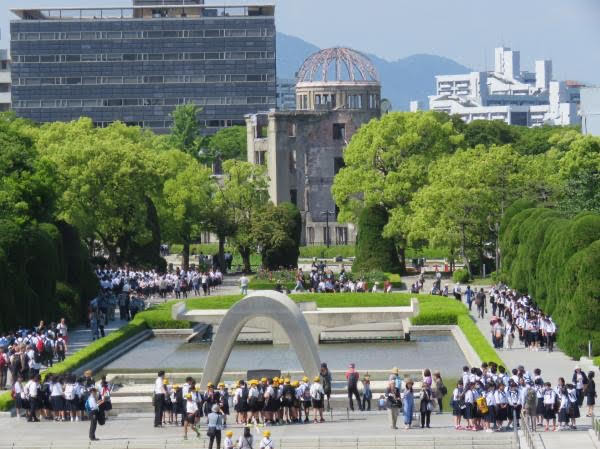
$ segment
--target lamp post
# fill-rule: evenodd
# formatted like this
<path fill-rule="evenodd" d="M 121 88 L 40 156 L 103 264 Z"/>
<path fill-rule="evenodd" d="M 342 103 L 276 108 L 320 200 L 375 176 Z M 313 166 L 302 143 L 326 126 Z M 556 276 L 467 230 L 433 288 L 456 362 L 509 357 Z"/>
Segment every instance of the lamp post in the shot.
<path fill-rule="evenodd" d="M 332 212 L 328 210 L 320 213 L 326 217 L 326 234 L 325 236 L 327 249 L 328 248 L 330 247 L 330 240 L 329 221 L 329 217 L 330 215 L 335 216 L 335 212 Z"/>

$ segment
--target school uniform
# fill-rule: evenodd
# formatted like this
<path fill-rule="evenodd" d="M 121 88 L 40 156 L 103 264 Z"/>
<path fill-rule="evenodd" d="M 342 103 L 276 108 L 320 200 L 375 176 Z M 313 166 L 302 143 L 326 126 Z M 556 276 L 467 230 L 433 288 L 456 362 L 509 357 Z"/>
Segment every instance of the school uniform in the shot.
<path fill-rule="evenodd" d="M 20 410 L 23 409 L 27 408 L 27 402 L 25 392 L 25 390 L 22 385 L 20 381 L 16 381 L 13 386 L 15 394 L 16 408 Z"/>
<path fill-rule="evenodd" d="M 569 400 L 568 396 L 565 392 L 561 392 L 560 395 L 560 402 L 558 414 L 558 421 L 561 423 L 567 423 L 569 420 Z"/>
<path fill-rule="evenodd" d="M 588 385 L 585 394 L 586 394 L 587 402 L 586 404 L 589 406 L 594 406 L 595 404 L 596 393 L 595 388 L 595 382 L 591 377 L 588 382 Z"/>
<path fill-rule="evenodd" d="M 195 422 L 196 415 L 198 411 L 198 406 L 196 402 L 192 399 L 193 400 L 187 400 L 186 403 L 186 419 L 188 423 L 193 425 Z"/>
<path fill-rule="evenodd" d="M 537 402 L 536 411 L 536 416 L 545 416 L 545 409 L 546 409 L 544 400 L 545 394 L 544 388 L 538 385 L 535 387 L 536 393 Z"/>
<path fill-rule="evenodd" d="M 54 382 L 56 383 L 51 384 L 50 389 L 51 393 L 50 400 L 52 409 L 55 413 L 60 412 L 65 410 L 64 401 L 64 395 L 62 385 L 58 382 Z"/>
<path fill-rule="evenodd" d="M 461 403 L 462 399 L 461 397 L 463 393 L 463 388 L 457 388 L 459 387 L 455 388 L 453 392 L 452 399 L 453 416 L 462 416 L 463 414 L 463 409 L 461 409 Z"/>
<path fill-rule="evenodd" d="M 546 389 L 543 393 L 543 399 L 544 411 L 543 418 L 549 420 L 553 420 L 557 417 L 554 411 L 554 407 L 556 399 L 556 393 L 551 389 Z"/>
<path fill-rule="evenodd" d="M 496 408 L 495 412 L 496 416 L 496 420 L 501 422 L 507 420 L 508 414 L 508 401 L 507 394 L 505 391 L 497 390 L 494 395 L 495 397 Z"/>
<path fill-rule="evenodd" d="M 580 417 L 579 405 L 578 404 L 577 389 L 568 389 L 567 392 L 569 405 L 568 409 L 568 413 L 569 417 L 575 419 Z"/>
<path fill-rule="evenodd" d="M 488 407 L 488 411 L 485 416 L 485 421 L 491 424 L 495 424 L 496 419 L 495 412 L 496 406 L 495 395 L 495 391 L 488 391 L 485 395 L 487 407 Z"/>
<path fill-rule="evenodd" d="M 474 395 L 472 390 L 467 390 L 464 397 L 465 405 L 464 414 L 464 418 L 467 419 L 472 419 L 475 417 L 474 402 Z"/>

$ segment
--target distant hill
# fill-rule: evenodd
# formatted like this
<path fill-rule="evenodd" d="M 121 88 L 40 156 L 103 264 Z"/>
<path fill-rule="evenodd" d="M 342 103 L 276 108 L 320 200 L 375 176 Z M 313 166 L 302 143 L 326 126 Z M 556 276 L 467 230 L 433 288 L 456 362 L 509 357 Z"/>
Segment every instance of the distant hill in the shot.
<path fill-rule="evenodd" d="M 426 54 L 417 54 L 391 62 L 370 54 L 367 54 L 378 70 L 382 84 L 383 96 L 391 101 L 395 110 L 408 110 L 410 100 L 421 100 L 427 103 L 427 96 L 435 94 L 435 75 L 469 73 L 470 69 L 448 58 Z M 279 78 L 293 78 L 303 62 L 308 56 L 320 49 L 316 46 L 298 38 L 281 33 L 277 33 L 277 74 Z"/>

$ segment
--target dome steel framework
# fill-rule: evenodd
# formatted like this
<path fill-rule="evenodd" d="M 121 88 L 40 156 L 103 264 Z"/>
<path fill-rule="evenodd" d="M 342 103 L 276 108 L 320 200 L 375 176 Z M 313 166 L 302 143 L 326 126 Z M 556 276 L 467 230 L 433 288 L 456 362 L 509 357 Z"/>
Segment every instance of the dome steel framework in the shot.
<path fill-rule="evenodd" d="M 363 82 L 379 82 L 379 77 L 377 71 L 371 61 L 365 56 L 359 52 L 348 48 L 335 47 L 323 50 L 313 54 L 305 60 L 297 75 L 297 79 L 298 83 L 307 82 L 334 82 L 338 81 Z"/>

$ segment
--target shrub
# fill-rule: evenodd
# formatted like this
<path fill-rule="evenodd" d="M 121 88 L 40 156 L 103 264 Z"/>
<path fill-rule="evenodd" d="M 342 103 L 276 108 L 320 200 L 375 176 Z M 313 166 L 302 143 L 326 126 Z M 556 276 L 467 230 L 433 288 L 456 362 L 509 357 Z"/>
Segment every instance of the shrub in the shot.
<path fill-rule="evenodd" d="M 386 272 L 399 273 L 401 269 L 400 263 L 393 239 L 382 237 L 383 230 L 388 221 L 388 213 L 386 209 L 381 206 L 372 206 L 364 209 L 361 213 L 359 219 L 359 229 L 356 246 L 356 259 L 353 265 L 353 270 L 367 272 L 373 270 L 377 270 Z"/>
<path fill-rule="evenodd" d="M 470 279 L 469 272 L 465 269 L 459 269 L 455 271 L 454 270 L 453 277 L 454 282 L 461 283 L 468 283 Z"/>
<path fill-rule="evenodd" d="M 448 312 L 437 312 L 434 311 L 430 312 L 422 312 L 417 316 L 411 319 L 412 324 L 417 325 L 456 325 L 458 321 L 458 316 L 456 313 Z"/>
<path fill-rule="evenodd" d="M 7 392 L 0 393 L 0 411 L 10 411 L 14 405 L 14 400 L 12 399 L 11 392 L 9 391 L 5 391 Z"/>

